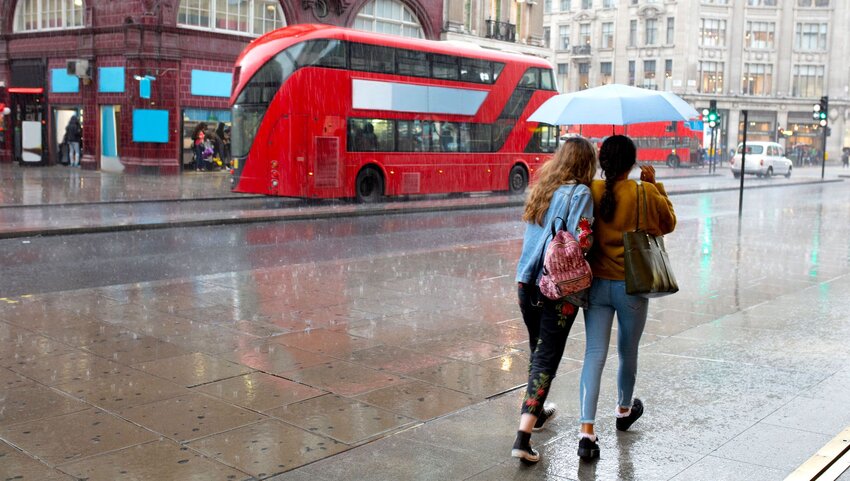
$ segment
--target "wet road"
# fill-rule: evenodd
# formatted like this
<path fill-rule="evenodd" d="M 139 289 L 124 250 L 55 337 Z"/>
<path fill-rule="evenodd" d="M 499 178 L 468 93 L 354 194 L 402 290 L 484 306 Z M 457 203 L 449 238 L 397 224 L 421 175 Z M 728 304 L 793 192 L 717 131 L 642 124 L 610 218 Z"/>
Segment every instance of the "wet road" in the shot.
<path fill-rule="evenodd" d="M 177 278 L 311 262 L 378 257 L 395 254 L 521 238 L 520 208 L 503 208 L 490 210 L 418 214 L 191 228 L 0 240 L 0 297 Z M 810 220 L 820 226 L 834 225 L 849 215 L 831 212 L 850 205 L 850 189 L 843 183 L 753 190 L 745 194 L 744 236 L 750 225 L 774 222 L 806 212 L 817 216 Z M 668 248 L 675 250 L 699 243 L 703 249 L 710 240 L 680 234 L 685 226 L 722 224 L 737 223 L 737 192 L 712 193 L 675 196 L 674 200 L 680 224 L 677 234 L 668 238 Z M 768 247 L 762 255 L 769 259 L 771 251 Z M 744 245 L 764 242 L 760 238 Z"/>

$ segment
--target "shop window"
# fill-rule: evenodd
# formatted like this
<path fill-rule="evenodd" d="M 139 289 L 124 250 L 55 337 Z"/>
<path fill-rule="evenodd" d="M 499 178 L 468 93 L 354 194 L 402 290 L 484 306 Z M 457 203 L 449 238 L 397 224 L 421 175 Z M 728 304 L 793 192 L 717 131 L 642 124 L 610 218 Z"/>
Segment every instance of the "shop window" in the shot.
<path fill-rule="evenodd" d="M 84 26 L 84 18 L 85 4 L 84 0 L 20 0 L 17 5 L 13 27 L 14 32 L 23 32 L 80 28 Z"/>
<path fill-rule="evenodd" d="M 215 31 L 230 32 L 258 36 L 286 25 L 282 9 L 276 0 L 181 0 L 178 12 L 178 24 L 185 27 L 192 27 Z"/>

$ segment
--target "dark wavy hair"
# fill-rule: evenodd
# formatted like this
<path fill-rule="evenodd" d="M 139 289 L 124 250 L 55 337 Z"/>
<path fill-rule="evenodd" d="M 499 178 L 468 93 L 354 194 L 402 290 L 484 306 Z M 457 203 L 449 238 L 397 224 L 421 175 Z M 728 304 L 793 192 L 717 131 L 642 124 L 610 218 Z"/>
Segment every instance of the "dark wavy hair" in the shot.
<path fill-rule="evenodd" d="M 613 135 L 604 141 L 599 152 L 599 161 L 605 180 L 605 192 L 600 203 L 600 217 L 609 223 L 613 218 L 616 208 L 616 200 L 613 189 L 615 181 L 623 174 L 629 172 L 636 163 L 636 146 L 629 137 L 621 135 Z"/>

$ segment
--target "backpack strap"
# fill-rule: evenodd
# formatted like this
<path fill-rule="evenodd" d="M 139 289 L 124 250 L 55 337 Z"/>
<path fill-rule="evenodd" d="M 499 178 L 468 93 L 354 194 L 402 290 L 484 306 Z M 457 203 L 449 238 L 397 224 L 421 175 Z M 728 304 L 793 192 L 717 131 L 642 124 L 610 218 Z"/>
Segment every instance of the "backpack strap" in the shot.
<path fill-rule="evenodd" d="M 556 234 L 555 226 L 558 219 L 562 220 L 565 230 L 566 228 L 566 223 L 569 216 L 571 205 L 571 201 L 578 184 L 575 184 L 571 190 L 567 200 L 567 206 L 565 212 L 564 217 L 557 216 L 550 225 L 550 234 L 547 238 L 551 237 L 553 239 Z M 537 265 L 536 273 L 540 271 L 543 267 L 545 256 L 547 250 L 548 242 L 546 242 L 544 247 L 541 252 Z"/>

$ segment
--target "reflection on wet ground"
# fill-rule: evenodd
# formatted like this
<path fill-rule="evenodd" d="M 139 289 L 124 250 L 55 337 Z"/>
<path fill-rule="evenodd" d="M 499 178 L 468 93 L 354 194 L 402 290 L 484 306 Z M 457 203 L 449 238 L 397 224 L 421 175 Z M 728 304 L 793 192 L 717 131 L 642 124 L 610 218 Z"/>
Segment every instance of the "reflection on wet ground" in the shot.
<path fill-rule="evenodd" d="M 583 352 L 582 317 L 577 320 L 552 395 L 562 412 L 549 428 L 534 436 L 544 461 L 529 469 L 506 457 L 515 432 L 528 347 L 515 299 L 514 271 L 521 231 L 466 218 L 474 235 L 411 248 L 404 221 L 387 219 L 398 231 L 360 232 L 355 222 L 336 233 L 358 245 L 323 259 L 324 238 L 301 246 L 299 258 L 245 255 L 227 271 L 191 274 L 178 279 L 136 282 L 0 298 L 0 474 L 5 479 L 240 479 L 319 480 L 406 479 L 781 479 L 850 423 L 850 353 L 847 349 L 850 305 L 850 193 L 843 184 L 784 189 L 784 194 L 751 197 L 740 231 L 735 216 L 737 199 L 725 194 L 681 197 L 681 224 L 666 242 L 682 288 L 678 295 L 652 301 L 643 345 L 637 393 L 647 403 L 647 415 L 628 433 L 616 433 L 611 417 L 599 416 L 603 455 L 596 464 L 579 463 L 575 455 L 578 406 L 577 386 Z M 300 237 L 284 228 L 246 229 L 233 243 L 291 248 L 280 236 Z M 613 352 L 603 383 L 600 414 L 614 410 L 616 356 Z M 422 234 L 440 239 L 445 224 L 422 217 Z"/>

